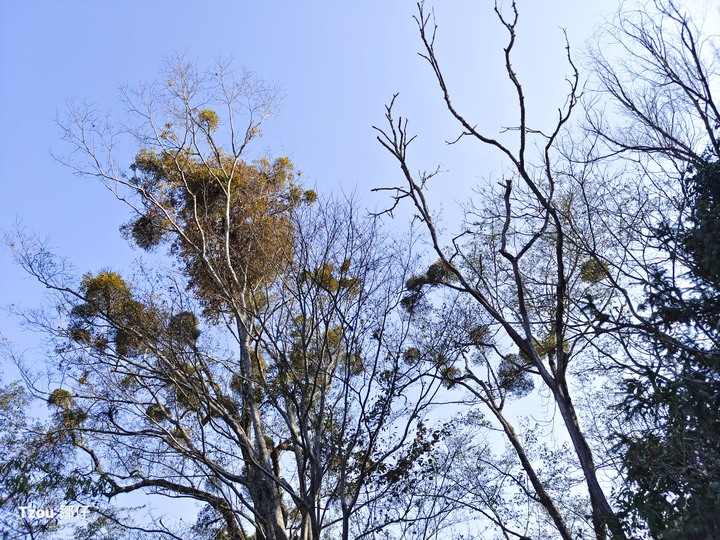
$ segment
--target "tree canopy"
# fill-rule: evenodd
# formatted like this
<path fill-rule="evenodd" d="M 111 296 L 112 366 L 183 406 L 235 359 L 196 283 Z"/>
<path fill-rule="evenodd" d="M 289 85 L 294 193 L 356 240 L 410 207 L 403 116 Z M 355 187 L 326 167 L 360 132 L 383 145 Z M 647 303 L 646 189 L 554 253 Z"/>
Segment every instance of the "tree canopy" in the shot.
<path fill-rule="evenodd" d="M 499 181 L 485 181 L 462 207 L 462 220 L 445 222 L 428 188 L 452 173 L 417 170 L 412 124 L 400 114 L 402 96 L 394 95 L 385 108 L 385 123 L 375 127 L 378 142 L 400 169 L 398 182 L 376 189 L 387 197 L 387 210 L 368 214 L 354 198 L 315 193 L 288 157 L 258 154 L 256 140 L 279 102 L 277 88 L 221 63 L 203 72 L 182 58 L 170 59 L 156 83 L 121 90 L 127 117 L 117 121 L 85 105 L 72 104 L 61 126 L 70 152 L 61 160 L 79 174 L 103 183 L 129 212 L 120 233 L 144 254 L 130 270 L 104 267 L 77 273 L 36 238 L 19 233 L 8 241 L 18 263 L 49 290 L 50 309 L 15 311 L 48 339 L 42 377 L 8 347 L 5 355 L 22 367 L 26 386 L 15 383 L 0 390 L 0 527 L 19 538 L 47 538 L 65 533 L 59 516 L 28 517 L 27 508 L 73 503 L 88 509 L 92 519 L 73 525 L 76 538 L 185 538 L 247 540 L 511 538 L 534 539 L 715 538 L 720 532 L 720 365 L 719 307 L 720 113 L 713 92 L 718 81 L 716 38 L 703 36 L 685 7 L 672 0 L 654 0 L 639 7 L 623 4 L 614 21 L 601 28 L 582 65 L 566 46 L 566 92 L 545 126 L 531 124 L 535 106 L 516 64 L 520 11 L 515 2 L 494 8 L 495 20 L 506 35 L 501 58 L 515 108 L 515 124 L 492 131 L 472 108 L 464 109 L 441 59 L 443 32 L 433 10 L 420 3 L 415 14 L 422 57 L 438 90 L 438 102 L 456 124 L 457 140 L 497 153 L 503 168 Z M 150 510 L 141 516 L 121 504 L 126 494 L 193 501 L 199 510 L 192 520 L 168 520 Z M 413 210 L 413 226 L 405 237 L 393 231 L 392 212 L 405 204 Z M 24 415 L 34 398 L 44 400 L 50 413 L 44 421 Z"/>
<path fill-rule="evenodd" d="M 242 89 L 223 65 L 210 75 L 197 73 L 186 63 L 169 66 L 173 76 L 162 85 L 124 96 L 141 123 L 132 136 L 140 147 L 128 169 L 118 173 L 113 154 L 99 155 L 95 142 L 108 135 L 84 112 L 74 109 L 65 137 L 88 162 L 72 162 L 77 171 L 101 178 L 129 207 L 133 215 L 122 232 L 146 252 L 166 247 L 170 267 L 141 264 L 132 277 L 107 268 L 78 277 L 58 270 L 58 260 L 30 238 L 15 238 L 17 261 L 55 293 L 59 316 L 33 321 L 51 336 L 59 385 L 43 394 L 54 413 L 52 429 L 72 450 L 76 466 L 107 499 L 139 491 L 163 496 L 192 499 L 205 505 L 195 525 L 167 525 L 155 519 L 135 529 L 151 536 L 247 539 L 319 538 L 329 529 L 348 539 L 360 529 L 383 528 L 373 511 L 410 463 L 406 455 L 424 453 L 411 445 L 437 383 L 421 381 L 419 369 L 401 362 L 409 319 L 398 314 L 402 284 L 411 262 L 410 250 L 380 233 L 378 218 L 361 218 L 351 199 L 319 199 L 313 190 L 301 188 L 289 158 L 244 160 L 247 145 L 258 135 L 264 109 L 275 98 L 260 83 L 246 78 Z M 225 118 L 208 107 L 195 106 L 195 99 L 213 100 L 218 110 L 229 111 Z M 248 126 L 240 132 L 235 124 L 243 113 Z M 159 101 L 165 109 L 139 108 Z M 401 398 L 410 391 L 416 397 L 411 404 Z"/>

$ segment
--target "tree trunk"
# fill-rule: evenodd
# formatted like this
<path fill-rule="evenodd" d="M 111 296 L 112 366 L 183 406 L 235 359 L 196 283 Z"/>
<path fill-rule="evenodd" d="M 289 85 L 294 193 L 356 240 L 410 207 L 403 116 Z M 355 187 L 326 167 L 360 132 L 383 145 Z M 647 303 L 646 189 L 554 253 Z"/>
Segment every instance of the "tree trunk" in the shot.
<path fill-rule="evenodd" d="M 273 478 L 272 452 L 267 446 L 257 399 L 257 386 L 255 369 L 250 358 L 246 323 L 238 317 L 236 325 L 240 339 L 240 362 L 243 378 L 242 391 L 244 424 L 248 436 L 254 439 L 254 448 L 246 447 L 242 448 L 248 482 L 248 487 L 253 504 L 257 531 L 257 540 L 288 540 L 282 501 L 282 493 L 279 487 L 279 479 Z"/>
<path fill-rule="evenodd" d="M 515 450 L 523 468 L 529 479 L 538 497 L 539 501 L 543 506 L 550 516 L 554 523 L 563 540 L 573 540 L 573 536 L 567 527 L 560 513 L 549 494 L 545 490 L 541 480 L 538 477 L 514 429 L 498 409 L 491 405 L 492 411 L 501 424 L 506 435 Z"/>
<path fill-rule="evenodd" d="M 557 383 L 551 386 L 556 402 L 578 458 L 586 481 L 592 508 L 592 520 L 597 540 L 607 540 L 607 530 L 611 530 L 613 538 L 622 539 L 626 538 L 621 526 L 599 483 L 591 450 L 580 428 L 576 414 L 565 385 Z"/>

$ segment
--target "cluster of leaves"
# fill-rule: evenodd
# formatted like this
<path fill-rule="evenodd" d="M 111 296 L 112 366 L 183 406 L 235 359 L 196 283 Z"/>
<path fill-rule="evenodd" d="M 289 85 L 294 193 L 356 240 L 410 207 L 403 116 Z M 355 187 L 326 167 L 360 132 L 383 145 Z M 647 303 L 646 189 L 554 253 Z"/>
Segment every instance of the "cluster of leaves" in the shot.
<path fill-rule="evenodd" d="M 415 436 L 411 443 L 393 464 L 387 463 L 378 463 L 377 468 L 381 473 L 378 479 L 380 483 L 392 486 L 395 491 L 411 491 L 413 481 L 417 481 L 418 477 L 422 475 L 431 475 L 437 472 L 438 466 L 437 460 L 439 455 L 438 450 L 439 446 L 452 430 L 450 424 L 438 429 L 431 429 L 422 421 L 418 421 L 415 430 Z"/>
<path fill-rule="evenodd" d="M 426 292 L 428 289 L 438 285 L 449 283 L 455 280 L 456 276 L 451 266 L 443 260 L 439 260 L 428 267 L 427 271 L 422 274 L 414 276 L 407 280 L 406 285 L 407 294 L 401 299 L 401 304 L 405 310 L 411 313 L 422 307 Z"/>
<path fill-rule="evenodd" d="M 131 168 L 134 174 L 130 182 L 143 194 L 144 212 L 124 227 L 124 231 L 141 248 L 149 250 L 170 238 L 171 250 L 184 263 L 190 286 L 204 302 L 207 314 L 216 314 L 228 308 L 228 292 L 243 288 L 249 290 L 276 277 L 292 260 L 294 229 L 287 212 L 300 204 L 314 202 L 318 196 L 311 190 L 302 190 L 295 182 L 294 165 L 286 158 L 279 158 L 272 162 L 262 159 L 250 164 L 218 151 L 210 157 L 200 156 L 184 148 L 160 151 L 144 150 L 138 153 Z M 201 112 L 211 120 L 211 111 Z"/>
<path fill-rule="evenodd" d="M 713 287 L 709 293 L 720 295 L 720 243 L 718 239 L 720 235 L 720 160 L 709 160 L 691 168 L 687 180 L 687 189 L 692 202 L 689 214 L 689 221 L 681 232 L 681 247 L 686 252 L 686 256 L 693 274 Z M 707 157 L 712 156 L 708 152 Z"/>
<path fill-rule="evenodd" d="M 519 355 L 510 354 L 503 357 L 497 370 L 498 385 L 514 397 L 519 398 L 524 397 L 531 393 L 535 386 L 533 379 L 528 371 L 532 366 Z"/>
<path fill-rule="evenodd" d="M 168 404 L 152 403 L 147 407 L 146 416 L 157 423 L 170 417 L 168 406 L 179 405 L 182 410 L 199 410 L 201 406 L 201 377 L 195 365 L 197 342 L 201 334 L 199 318 L 190 311 L 171 313 L 136 298 L 127 282 L 116 272 L 103 271 L 95 275 L 87 274 L 83 277 L 79 291 L 81 298 L 71 309 L 67 335 L 70 341 L 83 348 L 92 356 L 114 358 L 118 366 L 130 359 L 156 357 L 157 361 L 152 366 L 141 360 L 135 367 L 145 366 L 146 373 L 136 373 L 140 376 L 150 376 L 168 392 Z M 78 425 L 87 419 L 87 413 L 80 408 L 67 390 L 57 389 L 52 392 L 48 401 L 57 408 L 57 414 L 66 426 Z M 129 392 L 138 380 L 130 374 L 125 380 L 122 391 Z M 86 384 L 90 370 L 78 382 Z"/>
<path fill-rule="evenodd" d="M 590 283 L 596 283 L 606 278 L 609 273 L 609 268 L 607 264 L 602 262 L 595 258 L 591 258 L 582 263 L 580 267 L 580 277 L 583 282 Z"/>
<path fill-rule="evenodd" d="M 141 354 L 144 335 L 151 335 L 160 329 L 160 313 L 134 299 L 129 287 L 122 277 L 115 272 L 105 271 L 96 275 L 86 274 L 83 278 L 79 291 L 83 300 L 72 308 L 70 315 L 69 337 L 76 342 L 91 346 L 100 353 L 112 345 L 119 356 L 136 355 Z M 97 324 L 101 320 L 110 321 L 109 325 Z"/>

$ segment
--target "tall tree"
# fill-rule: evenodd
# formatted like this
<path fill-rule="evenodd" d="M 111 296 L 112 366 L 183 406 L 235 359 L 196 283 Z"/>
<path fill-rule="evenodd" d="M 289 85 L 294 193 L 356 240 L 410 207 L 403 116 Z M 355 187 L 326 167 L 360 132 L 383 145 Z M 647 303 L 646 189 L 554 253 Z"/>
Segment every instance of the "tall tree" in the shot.
<path fill-rule="evenodd" d="M 397 116 L 395 99 L 386 109 L 386 126 L 379 129 L 379 141 L 399 163 L 406 184 L 391 188 L 396 202 L 409 199 L 425 228 L 438 261 L 408 283 L 407 303 L 413 309 L 431 289 L 453 291 L 473 307 L 473 317 L 454 331 L 455 342 L 444 351 L 418 345 L 426 360 L 442 365 L 445 383 L 465 392 L 485 406 L 495 427 L 505 435 L 527 480 L 526 497 L 542 506 L 550 518 L 554 534 L 568 540 L 575 536 L 572 513 L 564 511 L 560 491 L 553 493 L 528 451 L 526 443 L 505 408 L 509 399 L 526 394 L 533 383 L 539 383 L 549 393 L 565 428 L 590 503 L 591 523 L 579 525 L 600 539 L 625 537 L 619 520 L 601 484 L 596 461 L 579 418 L 573 395 L 573 383 L 586 367 L 584 351 L 595 336 L 589 323 L 581 317 L 583 292 L 604 276 L 603 267 L 577 250 L 569 243 L 567 211 L 571 203 L 566 174 L 557 165 L 561 137 L 580 100 L 579 75 L 568 53 L 569 85 L 564 106 L 560 107 L 555 123 L 545 130 L 528 124 L 529 107 L 522 81 L 513 64 L 519 14 L 514 1 L 506 10 L 495 7 L 496 16 L 507 34 L 504 56 L 505 71 L 517 105 L 513 127 L 497 137 L 477 127 L 481 125 L 457 108 L 436 51 L 436 27 L 433 15 L 421 3 L 416 17 L 423 46 L 422 55 L 438 83 L 445 106 L 460 128 L 458 139 L 468 139 L 495 150 L 504 160 L 507 168 L 499 188 L 487 187 L 482 199 L 470 202 L 460 233 L 445 241 L 425 191 L 429 182 L 434 180 L 435 173 L 413 174 L 409 151 L 414 138 L 408 131 L 407 120 Z M 510 521 L 509 525 L 498 523 L 500 535 L 523 537 L 522 521 Z"/>
<path fill-rule="evenodd" d="M 720 281 L 718 273 L 718 181 L 720 109 L 714 95 L 718 81 L 716 36 L 703 34 L 683 4 L 669 0 L 658 0 L 639 6 L 626 5 L 605 33 L 594 55 L 597 91 L 612 107 L 612 117 L 591 109 L 587 115 L 587 131 L 597 147 L 591 158 L 603 154 L 627 171 L 616 178 L 626 187 L 633 186 L 639 202 L 626 207 L 615 197 L 595 201 L 594 212 L 607 218 L 607 225 L 632 229 L 635 240 L 626 244 L 620 259 L 602 258 L 612 270 L 614 288 L 621 291 L 623 300 L 608 311 L 603 327 L 621 346 L 627 393 L 621 408 L 631 428 L 617 434 L 628 481 L 621 491 L 621 499 L 630 524 L 639 517 L 654 537 L 711 539 L 720 534 L 720 414 L 720 352 Z M 619 64 L 609 55 L 620 48 L 627 60 Z M 633 261 L 620 268 L 616 261 Z"/>
<path fill-rule="evenodd" d="M 434 17 L 420 4 L 417 19 L 426 59 L 439 85 L 447 110 L 460 126 L 459 139 L 470 139 L 498 151 L 508 166 L 499 190 L 485 189 L 483 202 L 471 201 L 460 233 L 446 241 L 425 192 L 436 173 L 413 174 L 408 155 L 412 140 L 405 119 L 395 117 L 395 99 L 386 110 L 387 126 L 380 130 L 379 142 L 398 160 L 406 183 L 393 189 L 396 203 L 409 198 L 424 224 L 439 261 L 407 283 L 406 305 L 415 310 L 430 289 L 456 292 L 481 313 L 455 323 L 455 342 L 441 350 L 425 344 L 425 360 L 443 364 L 446 384 L 464 390 L 487 407 L 512 446 L 530 487 L 525 493 L 545 508 L 559 537 L 571 538 L 571 529 L 557 493 L 551 493 L 503 409 L 507 398 L 524 394 L 534 381 L 545 386 L 564 422 L 590 498 L 595 536 L 603 538 L 647 533 L 662 538 L 715 538 L 718 533 L 718 388 L 718 358 L 717 193 L 720 115 L 713 93 L 717 83 L 717 42 L 703 35 L 681 4 L 666 0 L 624 5 L 593 53 L 593 74 L 584 103 L 585 130 L 566 129 L 580 102 L 578 71 L 570 59 L 570 89 L 556 123 L 548 129 L 529 128 L 526 93 L 512 62 L 518 17 L 514 2 L 508 11 L 494 10 L 509 34 L 505 54 L 506 74 L 517 99 L 517 121 L 495 137 L 458 108 L 436 54 Z M 590 431 L 579 424 L 575 388 L 593 385 L 587 371 L 600 368 L 607 383 L 625 379 L 626 397 L 608 412 L 624 412 L 625 425 L 610 421 L 600 431 L 620 442 L 613 450 L 595 440 L 600 456 L 591 451 Z M 613 468 L 620 477 L 615 511 L 598 480 L 596 459 L 612 461 L 618 449 L 621 457 Z M 506 537 L 523 535 L 513 518 L 502 520 L 497 505 L 481 491 L 482 513 Z M 457 305 L 445 300 L 441 319 L 451 322 Z M 600 415 L 590 419 L 592 428 L 602 424 Z M 467 482 L 464 497 L 474 500 Z"/>
<path fill-rule="evenodd" d="M 73 147 L 71 166 L 80 174 L 97 177 L 134 212 L 122 231 L 140 248 L 150 251 L 166 246 L 172 266 L 140 266 L 132 280 L 108 269 L 85 274 L 79 281 L 61 271 L 58 260 L 29 238 L 13 241 L 19 263 L 55 293 L 62 320 L 49 322 L 41 317 L 33 321 L 52 336 L 63 382 L 45 397 L 57 412 L 60 431 L 84 457 L 85 472 L 102 481 L 108 498 L 137 491 L 196 500 L 206 505 L 192 531 L 162 527 L 166 536 L 265 540 L 318 539 L 329 529 L 348 539 L 353 524 L 387 491 L 392 473 L 401 474 L 407 447 L 437 386 L 418 379 L 417 369 L 401 362 L 408 318 L 396 315 L 411 254 L 379 233 L 377 219 L 363 219 L 350 201 L 318 201 L 315 192 L 301 188 L 288 158 L 247 160 L 245 154 L 277 99 L 273 89 L 246 73 L 238 81 L 224 65 L 205 74 L 180 61 L 169 66 L 162 83 L 123 93 L 130 117 L 139 121 L 127 132 L 102 123 L 95 111 L 75 108 L 65 126 L 65 138 Z M 138 151 L 128 170 L 117 164 L 114 151 L 125 134 Z M 416 398 L 411 404 L 398 398 L 411 392 Z"/>

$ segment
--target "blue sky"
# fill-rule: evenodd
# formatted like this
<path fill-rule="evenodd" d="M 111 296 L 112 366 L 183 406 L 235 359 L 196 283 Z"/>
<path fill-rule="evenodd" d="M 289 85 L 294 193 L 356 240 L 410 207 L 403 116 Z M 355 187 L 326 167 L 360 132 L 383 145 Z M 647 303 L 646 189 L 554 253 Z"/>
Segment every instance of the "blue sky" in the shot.
<path fill-rule="evenodd" d="M 127 218 L 127 210 L 96 182 L 76 177 L 49 154 L 64 152 L 55 118 L 69 98 L 87 100 L 104 109 L 117 108 L 119 86 L 154 80 L 164 58 L 182 51 L 202 69 L 220 56 L 282 85 L 285 97 L 281 113 L 267 125 L 253 153 L 289 155 L 308 182 L 322 191 L 356 191 L 371 207 L 388 201 L 370 194 L 370 188 L 392 185 L 400 180 L 396 165 L 375 140 L 372 125 L 383 123 L 384 105 L 399 91 L 398 111 L 410 117 L 412 130 L 420 135 L 414 146 L 416 167 L 448 170 L 429 193 L 452 220 L 454 201 L 464 199 L 469 189 L 500 169 L 498 157 L 464 144 L 449 148 L 442 142 L 458 134 L 441 102 L 439 92 L 428 66 L 417 55 L 421 45 L 414 20 L 415 2 L 408 0 L 349 2 L 247 2 L 241 1 L 107 2 L 36 0 L 0 3 L 0 179 L 3 195 L 0 199 L 0 230 L 12 232 L 18 219 L 26 230 L 49 238 L 50 247 L 73 262 L 79 273 L 105 267 L 123 267 L 137 255 L 118 234 L 118 228 Z M 514 122 L 512 90 L 502 75 L 502 47 L 507 39 L 493 14 L 490 0 L 435 2 L 438 27 L 437 49 L 458 104 L 492 133 Z M 530 119 L 539 125 L 551 119 L 563 100 L 565 65 L 561 27 L 567 28 L 571 44 L 578 53 L 595 25 L 616 8 L 615 1 L 520 0 L 516 70 L 525 82 L 531 108 Z M 44 291 L 14 266 L 6 248 L 0 251 L 0 304 L 39 305 Z M 33 346 L 38 337 L 19 332 L 16 321 L 0 312 L 0 331 L 23 348 Z"/>

